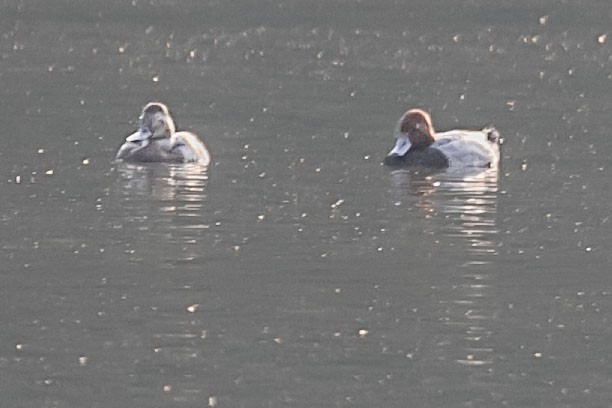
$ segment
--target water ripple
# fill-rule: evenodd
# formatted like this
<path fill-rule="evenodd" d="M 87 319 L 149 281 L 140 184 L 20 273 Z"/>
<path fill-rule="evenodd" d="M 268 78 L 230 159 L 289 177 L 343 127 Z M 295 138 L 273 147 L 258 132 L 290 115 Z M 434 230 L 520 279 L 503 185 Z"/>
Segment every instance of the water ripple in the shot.
<path fill-rule="evenodd" d="M 427 222 L 424 226 L 436 242 L 440 243 L 443 251 L 448 252 L 448 258 L 455 260 L 454 264 L 438 283 L 439 290 L 435 294 L 439 306 L 437 320 L 444 324 L 447 339 L 443 343 L 457 345 L 462 354 L 451 356 L 458 364 L 474 367 L 487 367 L 493 365 L 495 351 L 490 345 L 490 338 L 494 331 L 491 327 L 499 311 L 494 299 L 495 285 L 495 273 L 489 268 L 498 254 L 499 229 L 496 224 L 498 183 L 498 169 L 493 169 L 476 174 L 434 173 L 417 173 L 405 170 L 394 171 L 391 175 L 391 182 L 396 194 L 404 194 L 407 190 L 416 201 L 415 207 L 424 215 Z"/>
<path fill-rule="evenodd" d="M 134 254 L 131 261 L 140 261 L 154 253 L 154 259 L 164 254 L 170 258 L 164 261 L 170 265 L 182 264 L 196 260 L 200 255 L 198 248 L 203 235 L 209 228 L 209 222 L 204 219 L 208 173 L 206 168 L 196 164 L 179 165 L 153 164 L 142 165 L 122 163 L 116 167 L 118 175 L 109 206 L 118 228 L 139 238 L 129 243 L 130 249 Z M 174 249 L 169 249 L 167 245 L 179 245 Z M 145 247 L 140 246 L 141 241 L 146 241 Z"/>

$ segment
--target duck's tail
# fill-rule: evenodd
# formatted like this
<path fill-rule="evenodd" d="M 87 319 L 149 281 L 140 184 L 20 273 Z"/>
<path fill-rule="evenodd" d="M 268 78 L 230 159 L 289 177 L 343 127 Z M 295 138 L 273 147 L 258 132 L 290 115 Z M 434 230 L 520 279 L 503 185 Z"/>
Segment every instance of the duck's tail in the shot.
<path fill-rule="evenodd" d="M 489 141 L 494 144 L 501 144 L 503 143 L 503 139 L 501 137 L 499 132 L 495 127 L 491 125 L 486 125 L 481 131 L 485 132 Z"/>

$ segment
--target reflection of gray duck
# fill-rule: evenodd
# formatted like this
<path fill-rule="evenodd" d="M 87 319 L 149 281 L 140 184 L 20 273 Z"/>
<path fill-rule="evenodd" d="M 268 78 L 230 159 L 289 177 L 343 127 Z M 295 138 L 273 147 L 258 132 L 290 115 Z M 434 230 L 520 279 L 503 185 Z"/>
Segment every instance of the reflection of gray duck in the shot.
<path fill-rule="evenodd" d="M 385 158 L 384 164 L 394 166 L 421 166 L 435 168 L 451 168 L 474 167 L 478 168 L 497 167 L 500 155 L 500 139 L 498 131 L 493 127 L 486 127 L 479 131 L 469 130 L 452 130 L 444 132 L 435 133 L 428 113 L 420 109 L 411 109 L 404 114 L 398 123 L 396 131 L 396 142 L 394 147 Z"/>
<path fill-rule="evenodd" d="M 116 158 L 121 160 L 139 162 L 173 162 L 177 163 L 188 162 L 196 162 L 206 165 L 210 164 L 211 158 L 210 153 L 202 141 L 193 133 L 185 131 L 176 131 L 174 122 L 165 104 L 157 102 L 151 102 L 145 106 L 139 119 L 139 127 L 137 131 L 127 137 L 125 142 L 118 151 Z"/>

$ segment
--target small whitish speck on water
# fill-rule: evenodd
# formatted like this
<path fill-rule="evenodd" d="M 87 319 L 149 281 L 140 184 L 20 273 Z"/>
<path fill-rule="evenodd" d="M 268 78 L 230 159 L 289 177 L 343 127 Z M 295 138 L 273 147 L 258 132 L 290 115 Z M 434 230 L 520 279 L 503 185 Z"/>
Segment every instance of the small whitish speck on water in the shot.
<path fill-rule="evenodd" d="M 597 37 L 597 41 L 599 44 L 603 44 L 605 43 L 607 38 L 607 34 L 602 34 Z"/>

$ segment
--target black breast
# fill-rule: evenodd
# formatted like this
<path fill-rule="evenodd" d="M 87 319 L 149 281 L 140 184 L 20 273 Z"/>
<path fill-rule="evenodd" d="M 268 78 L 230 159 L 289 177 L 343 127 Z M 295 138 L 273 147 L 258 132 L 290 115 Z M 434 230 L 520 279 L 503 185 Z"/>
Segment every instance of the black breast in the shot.
<path fill-rule="evenodd" d="M 396 154 L 385 157 L 384 164 L 390 166 L 419 166 L 433 168 L 445 168 L 449 166 L 448 158 L 439 150 L 434 148 L 429 147 L 424 149 L 409 150 L 404 156 L 394 155 Z"/>

